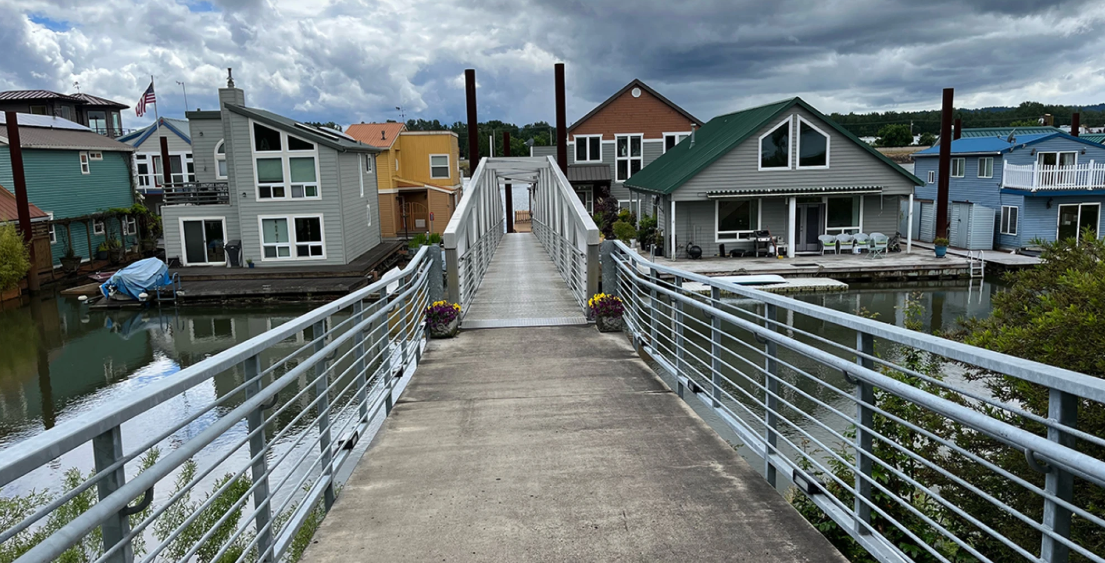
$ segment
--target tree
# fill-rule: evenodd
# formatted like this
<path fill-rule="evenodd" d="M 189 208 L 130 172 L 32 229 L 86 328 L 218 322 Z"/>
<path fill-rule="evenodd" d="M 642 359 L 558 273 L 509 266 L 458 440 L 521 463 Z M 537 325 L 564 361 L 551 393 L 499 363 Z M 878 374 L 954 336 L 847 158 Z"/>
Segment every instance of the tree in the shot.
<path fill-rule="evenodd" d="M 918 146 L 932 146 L 936 144 L 937 139 L 935 135 L 928 132 L 926 132 L 921 134 L 917 143 Z"/>
<path fill-rule="evenodd" d="M 1010 123 L 1010 127 L 1035 127 L 1040 126 L 1039 120 L 1028 120 L 1017 120 Z"/>
<path fill-rule="evenodd" d="M 881 128 L 878 133 L 875 145 L 879 147 L 904 147 L 912 144 L 913 140 L 909 125 L 899 124 L 887 125 Z"/>
<path fill-rule="evenodd" d="M 305 122 L 305 124 L 317 127 L 323 127 L 331 129 L 338 131 L 343 131 L 342 126 L 332 121 L 324 122 Z"/>
<path fill-rule="evenodd" d="M 29 253 L 19 232 L 14 225 L 0 225 L 0 292 L 14 288 L 30 269 Z"/>

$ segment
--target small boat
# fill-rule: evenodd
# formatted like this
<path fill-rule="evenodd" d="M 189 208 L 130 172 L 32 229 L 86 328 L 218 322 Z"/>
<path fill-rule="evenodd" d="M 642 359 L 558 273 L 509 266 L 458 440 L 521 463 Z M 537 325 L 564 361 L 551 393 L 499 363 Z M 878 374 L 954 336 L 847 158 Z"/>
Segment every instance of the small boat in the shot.
<path fill-rule="evenodd" d="M 164 262 L 156 258 L 148 258 L 134 263 L 113 273 L 99 288 L 105 299 L 121 301 L 143 301 L 151 295 L 157 293 L 160 288 L 171 286 L 173 281 Z"/>

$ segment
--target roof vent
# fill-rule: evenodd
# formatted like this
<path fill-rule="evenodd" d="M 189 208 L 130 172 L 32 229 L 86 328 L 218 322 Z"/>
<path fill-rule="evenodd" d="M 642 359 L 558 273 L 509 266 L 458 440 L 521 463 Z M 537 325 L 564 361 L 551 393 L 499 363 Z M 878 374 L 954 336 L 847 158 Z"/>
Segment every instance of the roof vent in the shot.
<path fill-rule="evenodd" d="M 232 68 L 227 67 L 227 71 L 228 69 L 228 74 L 227 87 L 230 88 L 234 88 L 234 82 L 232 76 Z"/>
<path fill-rule="evenodd" d="M 688 148 L 693 148 L 695 143 L 696 124 L 695 123 L 691 123 L 691 129 L 690 142 Z"/>
<path fill-rule="evenodd" d="M 381 130 L 381 140 L 386 140 L 386 134 L 384 130 Z"/>

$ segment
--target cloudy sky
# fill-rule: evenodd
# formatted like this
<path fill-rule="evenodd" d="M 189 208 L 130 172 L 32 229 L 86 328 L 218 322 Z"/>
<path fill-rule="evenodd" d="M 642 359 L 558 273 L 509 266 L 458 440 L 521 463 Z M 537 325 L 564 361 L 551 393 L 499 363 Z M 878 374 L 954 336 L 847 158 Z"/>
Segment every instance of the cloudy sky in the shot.
<path fill-rule="evenodd" d="M 399 118 L 398 105 L 408 118 L 464 120 L 463 69 L 477 68 L 480 118 L 515 122 L 554 121 L 552 64 L 567 63 L 568 121 L 575 120 L 633 78 L 639 78 L 701 118 L 799 94 L 824 111 L 912 110 L 938 107 L 941 87 L 955 86 L 957 106 L 1013 105 L 1027 99 L 1048 103 L 1089 104 L 1105 102 L 1105 2 L 1005 0 L 662 1 L 637 0 L 0 0 L 0 90 L 40 88 L 72 93 L 76 81 L 82 91 L 132 104 L 155 74 L 161 115 L 180 116 L 186 107 L 178 81 L 186 83 L 189 108 L 212 109 L 227 67 L 233 67 L 237 85 L 246 91 L 247 103 L 303 120 L 354 122 Z M 126 112 L 123 126 L 136 128 L 153 120 Z"/>

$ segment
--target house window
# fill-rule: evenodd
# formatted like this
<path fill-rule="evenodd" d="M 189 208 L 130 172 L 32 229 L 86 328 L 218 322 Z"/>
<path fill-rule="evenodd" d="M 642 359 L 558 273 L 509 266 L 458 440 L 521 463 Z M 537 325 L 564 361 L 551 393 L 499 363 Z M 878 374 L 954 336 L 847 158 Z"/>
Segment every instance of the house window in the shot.
<path fill-rule="evenodd" d="M 1018 235 L 1018 222 L 1019 208 L 1016 206 L 1006 206 L 1002 205 L 1001 212 L 1000 233 L 1007 235 Z"/>
<path fill-rule="evenodd" d="M 52 222 L 54 218 L 54 212 L 47 212 L 48 217 L 51 222 L 49 225 L 49 239 L 51 244 L 57 244 L 57 239 L 55 226 Z"/>
<path fill-rule="evenodd" d="M 689 136 L 689 133 L 664 133 L 664 152 L 666 152 L 675 146 L 684 139 Z"/>
<path fill-rule="evenodd" d="M 779 169 L 789 169 L 791 165 L 791 118 L 789 117 L 782 122 L 778 124 L 770 131 L 760 137 L 759 170 Z"/>
<path fill-rule="evenodd" d="M 89 152 L 81 151 L 79 155 L 81 174 L 86 175 L 90 174 L 89 156 Z"/>
<path fill-rule="evenodd" d="M 321 216 L 298 216 L 294 217 L 261 217 L 262 243 L 262 255 L 264 260 L 310 259 L 325 257 Z"/>
<path fill-rule="evenodd" d="M 1037 157 L 1037 162 L 1039 166 L 1039 184 L 1047 186 L 1058 185 L 1069 185 L 1075 183 L 1075 172 L 1069 169 L 1065 169 L 1061 167 L 1071 167 L 1077 164 L 1077 152 L 1038 152 Z"/>
<path fill-rule="evenodd" d="M 862 196 L 852 196 L 850 197 L 836 197 L 827 199 L 826 212 L 826 234 L 853 234 L 861 231 L 862 201 Z"/>
<path fill-rule="evenodd" d="M 137 234 L 137 225 L 136 218 L 132 216 L 125 216 L 123 222 L 123 235 L 133 235 Z"/>
<path fill-rule="evenodd" d="M 49 115 L 47 106 L 43 105 L 34 105 L 30 107 L 30 113 L 33 115 Z"/>
<path fill-rule="evenodd" d="M 741 199 L 737 200 L 717 200 L 716 205 L 716 232 L 718 241 L 735 240 L 748 237 L 759 228 L 759 201 L 754 199 Z"/>
<path fill-rule="evenodd" d="M 928 173 L 927 180 L 927 184 L 931 184 L 935 183 L 936 179 L 936 172 L 931 170 Z"/>
<path fill-rule="evenodd" d="M 96 218 L 93 222 L 93 235 L 103 235 L 105 232 L 105 225 L 104 221 Z"/>
<path fill-rule="evenodd" d="M 184 158 L 185 158 L 185 168 L 187 175 L 187 181 L 192 183 L 196 182 L 194 166 L 193 157 L 192 153 L 187 153 Z"/>
<path fill-rule="evenodd" d="M 374 155 L 370 154 L 364 155 L 365 161 L 365 172 L 369 173 L 373 173 L 373 167 Z"/>
<path fill-rule="evenodd" d="M 103 156 L 102 152 L 90 152 L 89 155 L 90 160 L 98 161 L 102 161 L 103 160 Z"/>
<path fill-rule="evenodd" d="M 581 186 L 575 190 L 575 191 L 582 203 L 588 214 L 593 214 L 593 188 L 590 186 Z"/>
<path fill-rule="evenodd" d="M 430 179 L 448 179 L 450 176 L 449 159 L 449 155 L 445 154 L 440 155 L 430 155 Z"/>
<path fill-rule="evenodd" d="M 643 157 L 642 153 L 643 135 L 637 134 L 632 135 L 616 135 L 616 181 L 623 182 L 628 179 L 642 168 L 642 163 Z"/>
<path fill-rule="evenodd" d="M 978 160 L 978 169 L 977 178 L 993 178 L 993 157 L 980 157 Z"/>
<path fill-rule="evenodd" d="M 216 179 L 227 179 L 228 175 L 227 170 L 227 164 L 225 148 L 225 141 L 220 140 L 215 149 Z"/>
<path fill-rule="evenodd" d="M 72 114 L 70 106 L 60 106 L 60 117 L 67 120 L 72 121 Z"/>
<path fill-rule="evenodd" d="M 951 158 L 951 169 L 950 176 L 956 178 L 963 178 L 965 174 L 965 158 L 961 157 L 956 158 Z"/>
<path fill-rule="evenodd" d="M 821 130 L 799 116 L 798 157 L 798 168 L 827 168 L 829 164 L 829 153 L 830 137 Z"/>
<path fill-rule="evenodd" d="M 138 184 L 141 187 L 147 187 L 150 185 L 149 170 L 149 165 L 146 154 L 135 155 Z"/>
<path fill-rule="evenodd" d="M 602 135 L 574 135 L 575 145 L 575 162 L 601 162 L 602 158 L 601 151 L 601 147 Z"/>
<path fill-rule="evenodd" d="M 318 185 L 314 157 L 294 157 L 289 159 L 289 164 L 291 184 L 291 198 L 318 198 Z"/>
<path fill-rule="evenodd" d="M 321 189 L 319 183 L 318 159 L 315 153 L 316 145 L 283 132 L 279 132 L 254 122 L 254 151 L 259 155 L 254 159 L 257 189 L 256 196 L 258 200 L 297 199 L 317 199 L 321 197 Z"/>

